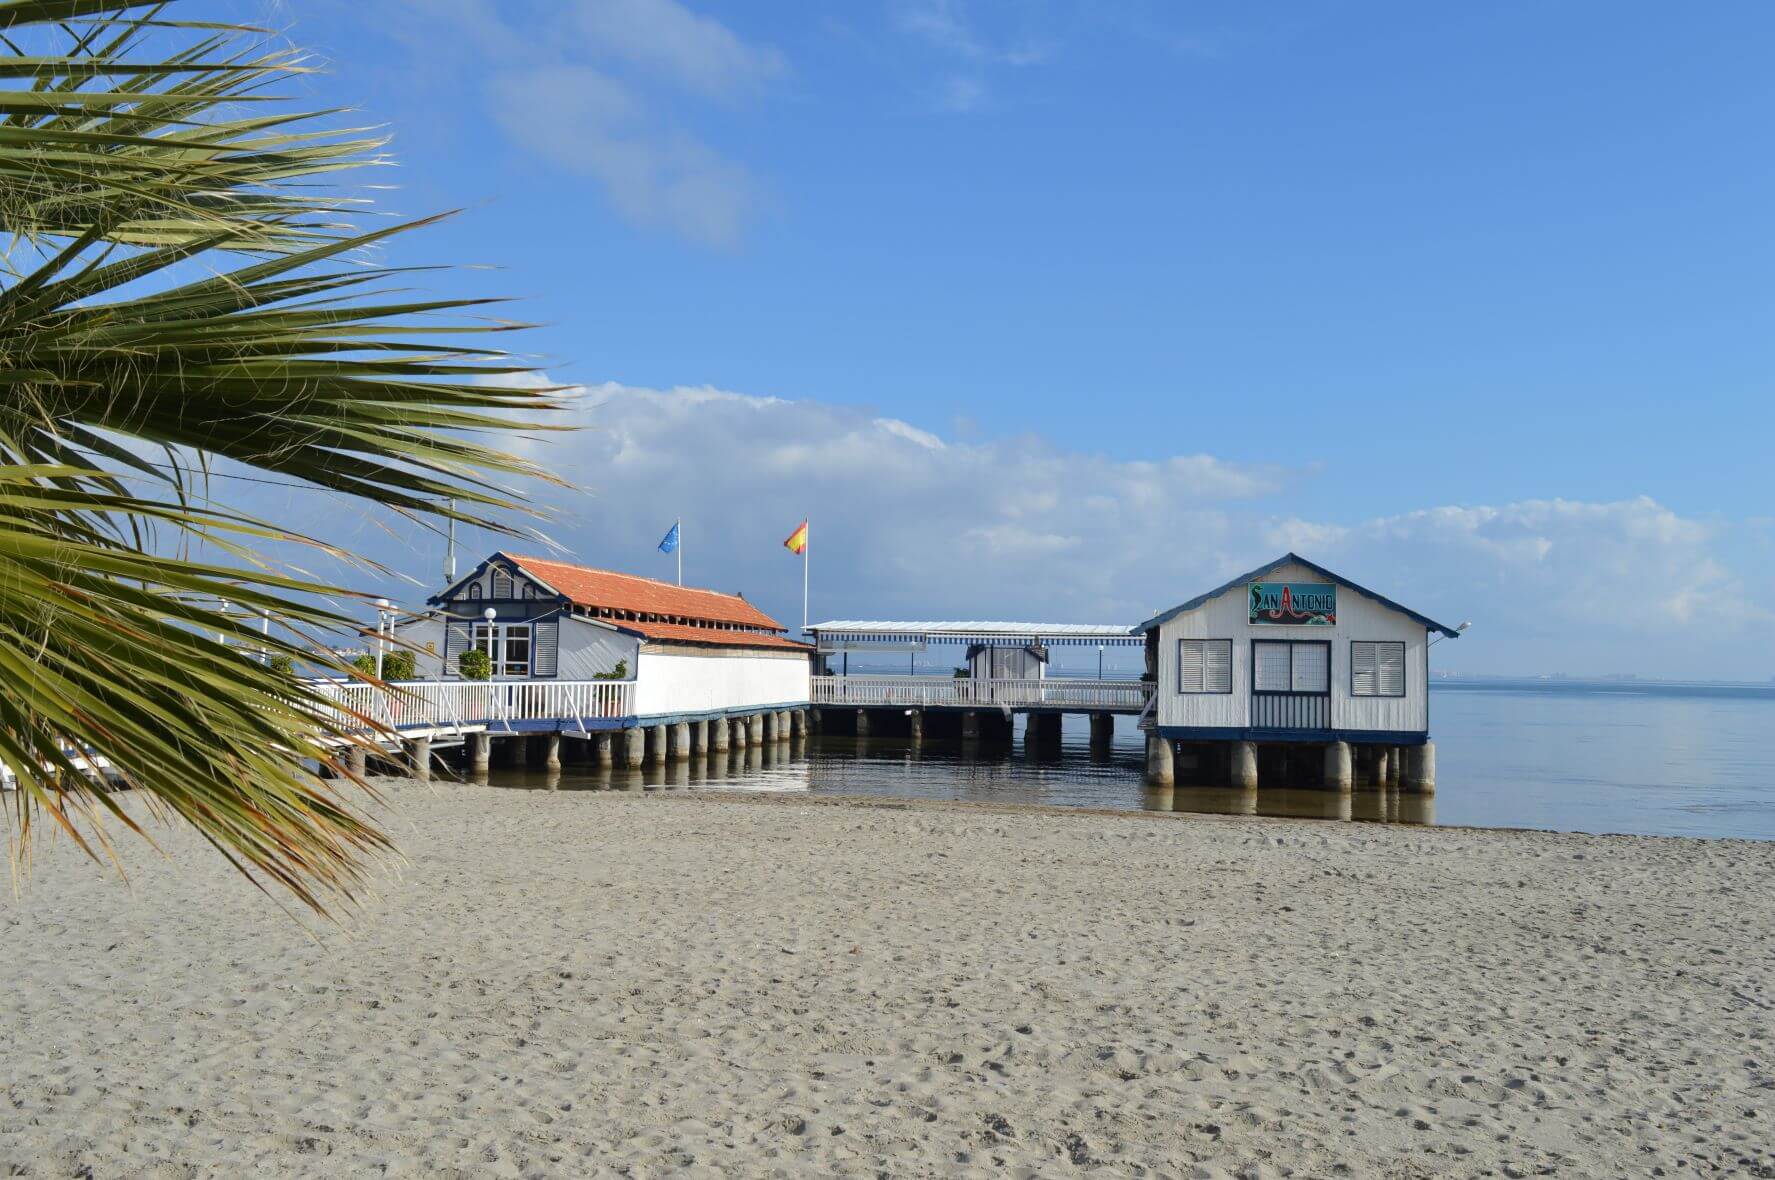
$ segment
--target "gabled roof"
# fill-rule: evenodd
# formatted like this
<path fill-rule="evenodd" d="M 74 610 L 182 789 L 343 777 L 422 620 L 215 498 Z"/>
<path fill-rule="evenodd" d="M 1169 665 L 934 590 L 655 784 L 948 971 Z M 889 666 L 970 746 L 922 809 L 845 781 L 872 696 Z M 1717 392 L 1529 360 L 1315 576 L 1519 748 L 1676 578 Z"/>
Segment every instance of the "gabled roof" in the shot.
<path fill-rule="evenodd" d="M 577 606 L 627 612 L 647 616 L 661 616 L 661 620 L 609 620 L 619 624 L 671 625 L 666 620 L 684 619 L 736 628 L 751 628 L 780 633 L 786 628 L 738 595 L 676 585 L 658 580 L 554 560 L 499 552 L 488 560 L 501 559 Z M 431 602 L 441 602 L 455 589 L 453 585 Z M 484 562 L 469 577 L 477 577 L 488 562 Z"/>
<path fill-rule="evenodd" d="M 1329 581 L 1354 591 L 1385 607 L 1403 614 L 1431 630 L 1437 631 L 1449 638 L 1458 638 L 1460 633 L 1457 629 L 1448 627 L 1361 586 L 1293 552 L 1289 552 L 1272 562 L 1234 578 L 1217 588 L 1161 613 L 1133 628 L 1134 632 L 1148 632 L 1180 614 L 1193 610 L 1207 602 L 1252 581 L 1259 580 L 1287 564 L 1303 566 Z"/>

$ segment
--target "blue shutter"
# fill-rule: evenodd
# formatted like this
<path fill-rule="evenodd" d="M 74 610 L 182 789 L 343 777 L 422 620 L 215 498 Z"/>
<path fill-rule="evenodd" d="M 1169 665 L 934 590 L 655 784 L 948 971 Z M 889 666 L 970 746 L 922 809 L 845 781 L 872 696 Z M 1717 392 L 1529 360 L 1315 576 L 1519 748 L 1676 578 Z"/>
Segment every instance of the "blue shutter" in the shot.
<path fill-rule="evenodd" d="M 540 678 L 555 678 L 558 673 L 559 619 L 537 620 L 534 626 L 533 676 Z"/>

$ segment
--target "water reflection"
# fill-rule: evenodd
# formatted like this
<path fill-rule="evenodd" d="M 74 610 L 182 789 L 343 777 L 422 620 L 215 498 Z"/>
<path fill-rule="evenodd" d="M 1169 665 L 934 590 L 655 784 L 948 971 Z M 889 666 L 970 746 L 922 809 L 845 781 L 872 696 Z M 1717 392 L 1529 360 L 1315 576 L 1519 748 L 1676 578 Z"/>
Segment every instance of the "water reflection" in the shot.
<path fill-rule="evenodd" d="M 1129 719 L 1122 719 L 1110 744 L 1092 744 L 1085 718 L 1068 718 L 1059 740 L 1030 740 L 1019 724 L 1011 742 L 831 736 L 737 748 L 632 768 L 575 761 L 571 742 L 566 763 L 558 772 L 536 767 L 495 766 L 488 781 L 497 786 L 549 791 L 797 791 L 968 801 L 1406 823 L 1434 823 L 1434 799 L 1392 791 L 1359 790 L 1349 796 L 1317 790 L 1264 789 L 1248 791 L 1212 786 L 1147 787 L 1144 783 L 1144 740 Z"/>

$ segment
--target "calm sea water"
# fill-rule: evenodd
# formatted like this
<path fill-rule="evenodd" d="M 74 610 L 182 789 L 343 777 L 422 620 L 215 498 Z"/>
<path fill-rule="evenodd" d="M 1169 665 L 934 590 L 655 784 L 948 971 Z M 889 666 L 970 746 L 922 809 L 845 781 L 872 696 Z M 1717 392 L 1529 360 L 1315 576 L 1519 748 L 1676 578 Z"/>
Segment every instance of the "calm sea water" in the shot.
<path fill-rule="evenodd" d="M 1059 751 L 1040 755 L 1026 748 L 1020 724 L 1013 745 L 969 748 L 929 740 L 915 749 L 903 740 L 831 737 L 641 771 L 606 771 L 570 766 L 556 779 L 538 770 L 495 770 L 494 784 L 533 788 L 645 790 L 695 786 L 705 789 L 769 790 L 1090 807 L 1303 816 L 1330 820 L 1428 823 L 1775 840 L 1775 688 L 1723 690 L 1631 685 L 1597 686 L 1556 682 L 1492 683 L 1435 689 L 1432 700 L 1432 732 L 1438 748 L 1438 791 L 1434 798 L 1361 790 L 1346 798 L 1320 791 L 1261 789 L 1253 794 L 1199 787 L 1151 788 L 1143 786 L 1144 745 L 1130 718 L 1120 718 L 1113 749 L 1092 752 L 1085 718 L 1067 718 Z"/>

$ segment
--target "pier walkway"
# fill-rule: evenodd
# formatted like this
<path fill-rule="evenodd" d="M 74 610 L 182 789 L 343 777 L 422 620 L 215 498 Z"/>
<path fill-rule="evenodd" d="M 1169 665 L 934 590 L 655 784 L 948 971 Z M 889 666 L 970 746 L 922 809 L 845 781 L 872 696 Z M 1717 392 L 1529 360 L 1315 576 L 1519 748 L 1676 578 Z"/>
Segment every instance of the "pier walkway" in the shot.
<path fill-rule="evenodd" d="M 1075 712 L 1140 714 L 1151 698 L 1154 685 L 1136 680 L 1049 678 L 1007 679 L 983 679 L 931 676 L 859 676 L 831 675 L 813 677 L 813 704 L 824 707 L 896 707 L 926 709 L 995 709 L 1019 712 Z"/>
<path fill-rule="evenodd" d="M 368 757 L 399 758 L 414 775 L 427 777 L 435 747 L 467 745 L 469 768 L 483 771 L 492 761 L 494 742 L 548 766 L 560 766 L 563 739 L 585 743 L 586 762 L 634 767 L 801 737 L 808 732 L 808 700 L 638 714 L 636 681 L 451 681 L 405 681 L 385 687 L 354 681 L 320 681 L 311 685 L 338 707 L 332 721 L 351 737 L 351 769 L 362 774 Z"/>

